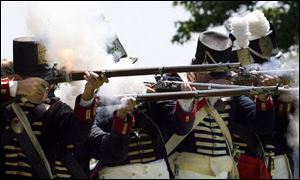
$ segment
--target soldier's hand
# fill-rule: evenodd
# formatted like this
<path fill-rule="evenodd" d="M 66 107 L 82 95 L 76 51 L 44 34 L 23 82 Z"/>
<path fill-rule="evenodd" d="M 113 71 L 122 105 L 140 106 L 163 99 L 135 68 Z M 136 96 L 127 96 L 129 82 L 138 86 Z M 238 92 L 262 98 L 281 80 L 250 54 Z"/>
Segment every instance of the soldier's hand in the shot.
<path fill-rule="evenodd" d="M 181 90 L 184 91 L 193 91 L 197 89 L 194 87 L 192 87 L 188 84 L 190 83 L 183 83 L 185 84 L 181 84 Z"/>
<path fill-rule="evenodd" d="M 16 94 L 19 95 L 23 96 L 32 103 L 39 104 L 45 101 L 46 96 L 47 98 L 49 84 L 44 80 L 40 78 L 35 77 L 31 77 L 23 80 L 18 81 L 17 92 Z"/>
<path fill-rule="evenodd" d="M 146 82 L 145 87 L 146 93 L 155 93 L 156 91 L 154 88 L 155 85 L 147 83 Z"/>
<path fill-rule="evenodd" d="M 126 119 L 128 111 L 129 112 L 133 112 L 134 109 L 136 105 L 136 99 L 132 97 L 125 97 L 121 99 L 121 105 L 120 105 L 116 115 L 121 119 Z"/>
<path fill-rule="evenodd" d="M 155 93 L 156 91 L 156 90 L 150 87 L 146 86 L 146 93 Z"/>
<path fill-rule="evenodd" d="M 292 103 L 294 101 L 294 97 L 290 94 L 282 94 L 278 97 L 278 101 L 280 101 L 284 103 Z M 284 88 L 288 89 L 289 87 L 288 86 L 284 86 Z"/>
<path fill-rule="evenodd" d="M 264 102 L 266 101 L 268 96 L 264 94 L 259 94 L 258 97 L 259 101 Z"/>
<path fill-rule="evenodd" d="M 85 76 L 84 77 L 87 82 L 85 86 L 84 93 L 83 91 L 82 98 L 84 100 L 90 100 L 94 95 L 94 90 L 102 86 L 105 82 L 108 83 L 109 81 L 105 75 L 103 74 L 99 75 L 93 72 L 85 72 Z"/>

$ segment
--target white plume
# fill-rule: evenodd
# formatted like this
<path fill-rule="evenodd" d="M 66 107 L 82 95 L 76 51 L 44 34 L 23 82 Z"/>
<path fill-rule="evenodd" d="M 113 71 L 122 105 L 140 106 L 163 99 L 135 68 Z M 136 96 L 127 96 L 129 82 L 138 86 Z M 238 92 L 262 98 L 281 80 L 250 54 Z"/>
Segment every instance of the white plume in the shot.
<path fill-rule="evenodd" d="M 251 13 L 247 14 L 245 17 L 248 22 L 249 26 L 249 30 L 253 38 L 260 38 L 265 36 L 269 33 L 270 27 L 268 20 L 266 18 L 262 12 L 258 10 L 256 10 Z"/>
<path fill-rule="evenodd" d="M 245 20 L 247 19 L 235 17 L 233 18 L 232 18 L 230 22 L 231 32 L 235 37 L 236 38 L 235 42 L 234 42 L 237 49 L 244 48 L 248 47 L 249 43 L 248 37 L 250 34 L 248 24 L 249 23 Z"/>

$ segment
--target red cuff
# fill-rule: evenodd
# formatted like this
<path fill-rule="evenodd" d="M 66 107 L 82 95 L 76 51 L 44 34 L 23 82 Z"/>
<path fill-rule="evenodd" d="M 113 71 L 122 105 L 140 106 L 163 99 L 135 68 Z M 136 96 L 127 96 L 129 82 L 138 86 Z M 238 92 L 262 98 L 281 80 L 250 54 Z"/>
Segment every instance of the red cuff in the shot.
<path fill-rule="evenodd" d="M 257 96 L 256 99 L 256 108 L 262 111 L 267 111 L 273 106 L 273 102 L 271 96 L 268 96 L 267 100 L 265 102 L 261 102 Z"/>
<path fill-rule="evenodd" d="M 127 117 L 127 121 L 125 121 L 122 119 L 116 116 L 116 110 L 113 115 L 112 131 L 113 131 L 120 135 L 127 135 L 131 132 L 132 128 L 133 125 L 135 121 L 135 117 L 130 113 L 128 113 Z"/>
<path fill-rule="evenodd" d="M 96 104 L 95 97 L 92 104 L 88 107 L 84 107 L 80 106 L 80 102 L 81 96 L 78 96 L 76 99 L 75 107 L 74 112 L 75 116 L 80 120 L 78 121 L 85 123 L 85 122 L 89 122 L 95 119 L 96 111 L 96 107 L 95 102 Z"/>
<path fill-rule="evenodd" d="M 197 102 L 197 111 L 198 111 L 203 107 L 207 106 L 207 102 L 205 98 L 202 98 L 201 100 Z"/>
<path fill-rule="evenodd" d="M 10 99 L 10 95 L 9 84 L 9 79 L 7 78 L 3 78 L 5 79 L 1 79 L 1 100 L 2 102 Z"/>
<path fill-rule="evenodd" d="M 184 122 L 189 122 L 194 121 L 195 117 L 195 113 L 197 112 L 197 104 L 194 100 L 193 105 L 193 107 L 191 112 L 185 112 L 180 105 L 178 101 L 176 103 L 176 107 L 175 112 L 177 119 L 178 119 Z"/>

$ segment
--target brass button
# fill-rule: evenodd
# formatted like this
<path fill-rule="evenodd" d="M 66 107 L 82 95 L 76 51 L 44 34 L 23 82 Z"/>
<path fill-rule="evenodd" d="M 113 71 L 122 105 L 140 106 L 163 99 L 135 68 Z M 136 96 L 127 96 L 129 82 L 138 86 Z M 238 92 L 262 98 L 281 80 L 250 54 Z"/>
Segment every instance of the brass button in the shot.
<path fill-rule="evenodd" d="M 22 124 L 21 123 L 18 118 L 13 118 L 11 121 L 11 127 L 13 131 L 17 134 L 21 134 L 24 130 L 24 128 Z"/>

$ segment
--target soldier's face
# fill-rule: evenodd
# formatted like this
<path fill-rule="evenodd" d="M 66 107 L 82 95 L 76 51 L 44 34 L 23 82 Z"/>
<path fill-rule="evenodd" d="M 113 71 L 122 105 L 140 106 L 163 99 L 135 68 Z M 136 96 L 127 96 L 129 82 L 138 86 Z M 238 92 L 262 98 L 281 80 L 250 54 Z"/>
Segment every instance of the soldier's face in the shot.
<path fill-rule="evenodd" d="M 232 84 L 232 82 L 227 80 L 223 78 L 215 78 L 208 73 L 188 73 L 187 76 L 189 81 L 204 83 L 208 83 L 223 84 Z"/>

